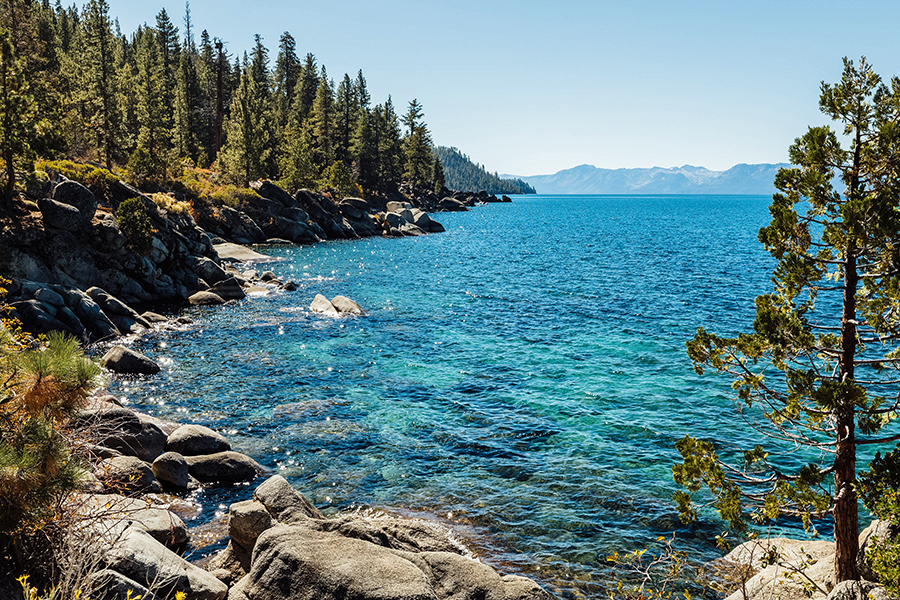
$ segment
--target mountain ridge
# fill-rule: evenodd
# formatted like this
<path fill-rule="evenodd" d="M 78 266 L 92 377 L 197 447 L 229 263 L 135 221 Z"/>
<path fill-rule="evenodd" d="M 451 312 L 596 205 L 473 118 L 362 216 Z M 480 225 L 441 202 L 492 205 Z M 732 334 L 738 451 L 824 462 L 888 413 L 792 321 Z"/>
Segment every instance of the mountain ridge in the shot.
<path fill-rule="evenodd" d="M 768 195 L 775 192 L 774 179 L 778 169 L 790 166 L 786 163 L 769 163 L 751 164 L 741 163 L 723 171 L 714 171 L 701 166 L 686 165 L 668 168 L 661 167 L 605 169 L 588 164 L 583 164 L 548 175 L 519 176 L 503 174 L 499 177 L 518 179 L 534 187 L 539 194 L 700 194 L 704 193 Z"/>

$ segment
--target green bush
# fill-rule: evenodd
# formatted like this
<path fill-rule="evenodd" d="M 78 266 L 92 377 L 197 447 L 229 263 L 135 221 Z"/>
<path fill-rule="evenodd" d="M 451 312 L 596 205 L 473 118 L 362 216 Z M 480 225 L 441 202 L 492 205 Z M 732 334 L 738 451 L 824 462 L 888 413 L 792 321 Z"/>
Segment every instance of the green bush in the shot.
<path fill-rule="evenodd" d="M 115 212 L 117 224 L 122 231 L 128 237 L 129 243 L 136 251 L 146 255 L 152 247 L 152 238 L 153 230 L 148 212 L 141 198 L 134 197 L 121 202 Z"/>
<path fill-rule="evenodd" d="M 78 182 L 94 191 L 107 191 L 119 181 L 119 177 L 110 171 L 101 167 L 65 160 L 55 161 L 42 161 L 35 164 L 36 170 L 45 172 L 54 171 L 59 173 L 67 178 Z"/>

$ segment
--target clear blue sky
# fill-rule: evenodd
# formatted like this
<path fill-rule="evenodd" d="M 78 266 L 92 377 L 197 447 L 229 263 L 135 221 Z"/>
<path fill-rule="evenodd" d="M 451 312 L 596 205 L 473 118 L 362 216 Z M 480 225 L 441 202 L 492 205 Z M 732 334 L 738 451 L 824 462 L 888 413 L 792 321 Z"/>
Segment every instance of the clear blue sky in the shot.
<path fill-rule="evenodd" d="M 809 126 L 825 122 L 817 107 L 820 81 L 837 81 L 841 72 L 841 58 L 866 56 L 883 78 L 900 73 L 900 3 L 895 0 L 666 1 L 476 0 L 437 2 L 406 0 L 345 0 L 338 2 L 301 2 L 281 0 L 192 0 L 190 4 L 196 37 L 205 28 L 234 54 L 251 49 L 254 34 L 260 33 L 274 63 L 280 34 L 291 31 L 301 56 L 311 51 L 336 81 L 362 68 L 375 104 L 391 95 L 400 113 L 413 98 L 420 100 L 435 144 L 455 146 L 492 171 L 520 175 L 546 174 L 585 163 L 605 168 L 698 165 L 722 171 L 738 163 L 786 162 L 788 145 Z M 184 1 L 107 0 L 126 34 L 145 22 L 152 24 L 163 7 L 183 34 Z"/>

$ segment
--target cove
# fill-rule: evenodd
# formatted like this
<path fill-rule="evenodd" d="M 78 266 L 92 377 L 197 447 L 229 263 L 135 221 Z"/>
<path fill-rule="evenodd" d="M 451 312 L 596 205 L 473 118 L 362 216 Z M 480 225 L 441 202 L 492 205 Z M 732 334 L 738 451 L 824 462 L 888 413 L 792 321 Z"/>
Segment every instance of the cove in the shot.
<path fill-rule="evenodd" d="M 235 305 L 184 311 L 195 323 L 185 331 L 158 333 L 135 341 L 134 348 L 165 366 L 155 378 L 113 381 L 110 391 L 148 413 L 218 429 L 241 451 L 281 474 L 325 512 L 378 508 L 449 522 L 493 567 L 530 576 L 561 597 L 598 596 L 610 581 L 606 555 L 642 547 L 674 530 L 686 549 L 705 559 L 717 557 L 713 537 L 722 530 L 711 514 L 690 529 L 680 524 L 671 499 L 675 440 L 687 434 L 738 444 L 756 442 L 735 416 L 726 380 L 694 374 L 683 345 L 700 325 L 724 335 L 750 328 L 755 296 L 768 290 L 772 262 L 755 237 L 768 218 L 768 196 L 528 196 L 462 213 L 440 213 L 446 233 L 413 238 L 342 241 L 310 246 L 256 248 L 283 260 L 260 267 L 299 283 L 299 291 L 246 299 Z M 369 313 L 366 317 L 329 318 L 309 312 L 308 305 L 315 294 L 350 296 Z M 253 486 L 237 489 L 212 488 L 199 495 L 207 521 L 220 506 L 250 496 Z"/>

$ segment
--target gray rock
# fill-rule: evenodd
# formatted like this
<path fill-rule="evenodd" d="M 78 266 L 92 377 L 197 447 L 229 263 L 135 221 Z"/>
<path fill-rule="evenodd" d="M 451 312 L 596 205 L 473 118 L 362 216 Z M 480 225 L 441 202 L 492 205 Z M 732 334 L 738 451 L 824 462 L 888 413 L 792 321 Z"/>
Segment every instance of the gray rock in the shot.
<path fill-rule="evenodd" d="M 207 570 L 216 577 L 231 587 L 249 572 L 251 563 L 252 551 L 241 547 L 231 540 L 225 549 L 210 559 L 206 566 Z"/>
<path fill-rule="evenodd" d="M 159 594 L 165 597 L 174 597 L 176 592 L 184 592 L 189 600 L 223 600 L 228 592 L 227 586 L 209 573 L 189 563 L 179 556 L 166 548 L 147 533 L 135 528 L 128 528 L 119 543 L 113 546 L 108 553 L 110 568 L 144 585 L 159 589 Z"/>
<path fill-rule="evenodd" d="M 263 473 L 267 470 L 247 455 L 231 451 L 227 451 L 208 455 L 194 456 L 186 456 L 190 474 L 202 483 L 235 483 L 249 481 Z"/>
<path fill-rule="evenodd" d="M 296 490 L 280 475 L 275 475 L 263 482 L 255 491 L 254 498 L 262 504 L 274 518 L 283 523 L 289 523 L 302 522 L 311 519 L 324 519 L 322 513 L 311 504 L 301 493 Z"/>
<path fill-rule="evenodd" d="M 413 208 L 411 204 L 407 202 L 390 201 L 386 205 L 386 211 L 389 213 L 398 213 L 403 210 L 409 209 Z"/>
<path fill-rule="evenodd" d="M 81 322 L 95 335 L 99 338 L 116 337 L 120 335 L 118 328 L 112 322 L 97 303 L 92 300 L 86 293 L 76 291 L 77 301 L 68 304 L 72 307 L 74 312 Z"/>
<path fill-rule="evenodd" d="M 122 374 L 143 374 L 152 375 L 158 373 L 160 369 L 159 365 L 150 359 L 141 354 L 122 346 L 115 346 L 108 351 L 101 359 L 101 365 L 110 370 Z"/>
<path fill-rule="evenodd" d="M 862 580 L 858 581 L 844 581 L 836 585 L 827 596 L 826 600 L 890 600 L 890 596 L 887 593 L 884 587 L 869 581 Z"/>
<path fill-rule="evenodd" d="M 252 551 L 260 534 L 273 525 L 271 515 L 263 504 L 255 500 L 250 500 L 232 504 L 229 508 L 229 516 L 228 525 L 229 537 L 242 548 Z"/>
<path fill-rule="evenodd" d="M 165 447 L 166 451 L 178 453 L 183 456 L 207 455 L 231 450 L 231 446 L 227 439 L 217 432 L 204 426 L 190 424 L 179 427 L 169 435 Z"/>
<path fill-rule="evenodd" d="M 63 307 L 65 304 L 65 300 L 61 295 L 46 287 L 41 287 L 33 295 L 34 299 L 35 299 L 46 305 L 58 307 Z"/>
<path fill-rule="evenodd" d="M 411 223 L 405 223 L 399 227 L 400 232 L 405 236 L 409 237 L 425 235 L 426 231 L 423 230 L 419 227 Z"/>
<path fill-rule="evenodd" d="M 148 533 L 161 543 L 177 551 L 184 547 L 188 539 L 188 530 L 180 517 L 163 506 L 155 506 L 145 499 L 127 497 L 116 494 L 84 494 L 76 497 L 74 503 L 79 516 L 102 520 L 106 528 L 113 530 L 117 528 L 122 532 L 128 527 L 136 527 Z"/>
<path fill-rule="evenodd" d="M 274 272 L 270 271 L 264 271 L 260 276 L 260 280 L 266 282 L 276 280 L 278 276 Z"/>
<path fill-rule="evenodd" d="M 339 314 L 338 310 L 321 294 L 317 294 L 309 307 L 313 312 L 335 316 Z"/>
<path fill-rule="evenodd" d="M 234 299 L 239 300 L 244 298 L 245 294 L 241 286 L 234 277 L 231 277 L 216 283 L 209 291 L 226 300 Z"/>
<path fill-rule="evenodd" d="M 299 208 L 288 208 L 283 212 L 282 216 L 287 219 L 297 222 L 303 223 L 307 223 L 310 217 L 305 211 Z"/>
<path fill-rule="evenodd" d="M 896 537 L 900 533 L 900 529 L 889 522 L 876 519 L 867 527 L 863 531 L 859 537 L 859 551 L 857 557 L 857 566 L 860 576 L 864 579 L 875 582 L 879 582 L 879 577 L 872 569 L 867 556 L 868 551 L 878 542 Z"/>
<path fill-rule="evenodd" d="M 144 312 L 140 315 L 143 319 L 152 324 L 159 323 L 163 323 L 169 321 L 165 316 L 149 311 Z"/>
<path fill-rule="evenodd" d="M 298 288 L 298 284 L 292 280 L 288 280 L 281 288 L 285 291 L 296 291 Z"/>
<path fill-rule="evenodd" d="M 52 227 L 66 231 L 75 232 L 81 230 L 84 225 L 82 214 L 76 208 L 60 202 L 47 198 L 42 198 L 37 201 L 45 226 Z"/>
<path fill-rule="evenodd" d="M 193 306 L 201 306 L 220 305 L 226 302 L 223 298 L 215 293 L 206 291 L 200 291 L 191 295 L 188 299 L 189 304 Z"/>
<path fill-rule="evenodd" d="M 108 490 L 117 492 L 130 493 L 141 493 L 145 492 L 158 493 L 162 491 L 162 487 L 153 475 L 151 465 L 133 456 L 121 456 L 102 460 L 96 467 L 95 474 Z"/>
<path fill-rule="evenodd" d="M 409 223 L 399 214 L 394 212 L 389 212 L 384 215 L 384 220 L 393 228 L 399 228 Z"/>
<path fill-rule="evenodd" d="M 73 207 L 80 213 L 85 224 L 90 223 L 94 216 L 98 205 L 97 199 L 94 196 L 86 187 L 74 181 L 66 181 L 58 185 L 53 189 L 52 196 L 53 200 Z"/>
<path fill-rule="evenodd" d="M 271 257 L 257 252 L 244 246 L 237 244 L 222 241 L 222 243 L 217 243 L 214 247 L 220 259 L 224 261 L 237 262 L 269 262 L 275 260 Z"/>
<path fill-rule="evenodd" d="M 290 599 L 298 600 L 439 600 L 426 576 L 416 565 L 386 549 L 366 542 L 319 532 L 297 525 L 277 525 L 261 534 L 254 549 L 251 570 L 232 590 L 233 600 L 285 597 L 285 591 L 290 589 Z"/>
<path fill-rule="evenodd" d="M 359 305 L 354 301 L 342 295 L 337 295 L 331 301 L 331 305 L 340 313 L 346 313 L 361 316 L 366 314 Z"/>
<path fill-rule="evenodd" d="M 162 428 L 150 418 L 120 407 L 86 410 L 79 414 L 75 421 L 75 425 L 82 433 L 98 445 L 112 449 L 129 456 L 134 456 L 146 462 L 151 462 L 163 452 L 166 441 L 166 435 Z"/>
<path fill-rule="evenodd" d="M 450 197 L 446 197 L 441 200 L 438 205 L 438 210 L 449 211 L 468 211 L 468 208 L 461 202 Z"/>
<path fill-rule="evenodd" d="M 139 597 L 143 600 L 158 600 L 157 596 L 152 593 L 144 586 L 118 572 L 108 569 L 104 569 L 91 574 L 88 578 L 89 598 L 97 600 L 125 600 L 132 598 Z"/>
<path fill-rule="evenodd" d="M 397 551 L 395 553 L 416 565 L 426 576 L 437 597 L 441 599 L 460 599 L 473 600 L 477 599 L 528 600 L 552 600 L 552 596 L 534 582 L 522 577 L 511 576 L 502 577 L 490 567 L 473 559 L 453 553 L 437 552 L 412 553 Z"/>
<path fill-rule="evenodd" d="M 185 265 L 210 285 L 226 280 L 229 276 L 220 266 L 210 259 L 202 256 L 190 256 L 185 259 Z"/>
<path fill-rule="evenodd" d="M 189 468 L 187 463 L 183 456 L 176 452 L 165 452 L 154 460 L 152 464 L 152 472 L 165 490 L 178 492 L 187 490 L 190 481 Z"/>

